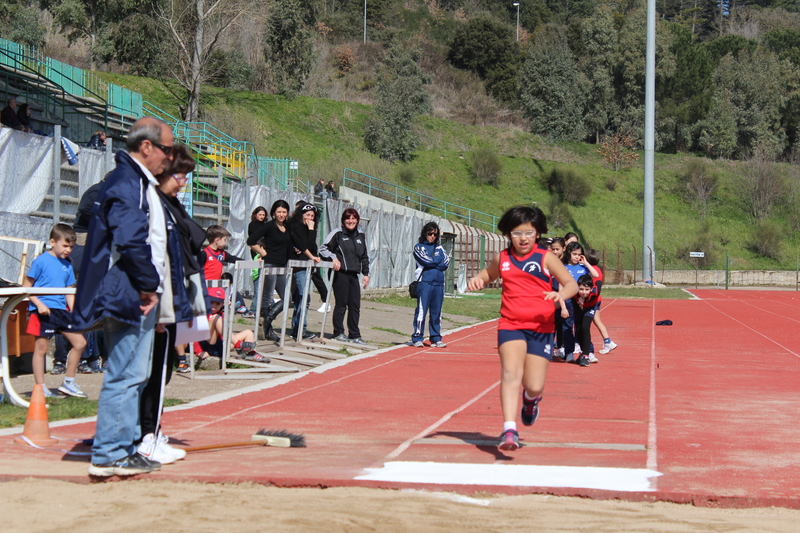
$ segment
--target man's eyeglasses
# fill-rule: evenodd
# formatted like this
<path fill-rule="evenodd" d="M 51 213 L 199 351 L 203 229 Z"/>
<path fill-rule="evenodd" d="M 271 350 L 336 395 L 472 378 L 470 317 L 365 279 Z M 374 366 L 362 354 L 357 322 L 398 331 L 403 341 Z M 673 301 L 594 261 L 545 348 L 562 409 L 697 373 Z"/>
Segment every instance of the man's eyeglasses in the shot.
<path fill-rule="evenodd" d="M 168 146 L 162 145 L 151 140 L 149 140 L 152 145 L 158 148 L 166 155 L 170 155 L 171 151 L 173 150 L 174 146 Z"/>
<path fill-rule="evenodd" d="M 511 236 L 516 238 L 520 238 L 524 235 L 527 238 L 533 238 L 537 235 L 535 231 L 511 231 L 510 234 Z"/>

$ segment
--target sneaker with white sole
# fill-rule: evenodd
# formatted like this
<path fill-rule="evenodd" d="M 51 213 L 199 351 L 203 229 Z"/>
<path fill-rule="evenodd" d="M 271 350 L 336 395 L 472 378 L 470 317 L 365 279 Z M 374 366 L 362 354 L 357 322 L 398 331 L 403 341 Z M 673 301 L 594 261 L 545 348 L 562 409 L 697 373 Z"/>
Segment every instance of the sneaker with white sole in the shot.
<path fill-rule="evenodd" d="M 58 398 L 58 395 L 57 395 L 51 391 L 51 389 L 45 386 L 43 386 L 43 393 L 45 398 Z"/>
<path fill-rule="evenodd" d="M 417 341 L 415 342 L 413 341 L 409 344 L 414 347 L 421 348 L 425 347 L 424 343 L 421 341 Z"/>
<path fill-rule="evenodd" d="M 75 382 L 69 383 L 64 381 L 58 389 L 58 391 L 68 396 L 76 397 L 81 398 L 87 398 L 88 396 L 79 388 Z"/>
<path fill-rule="evenodd" d="M 504 431 L 500 438 L 500 442 L 498 445 L 498 449 L 504 451 L 515 451 L 520 447 L 519 442 L 519 436 L 517 430 L 509 429 Z"/>
<path fill-rule="evenodd" d="M 170 464 L 175 462 L 177 458 L 171 451 L 171 447 L 166 446 L 152 433 L 148 433 L 143 439 L 137 448 L 137 452 L 148 460 L 155 461 L 162 464 Z"/>
<path fill-rule="evenodd" d="M 599 361 L 593 353 L 590 353 L 588 356 L 589 362 L 592 363 L 598 363 Z"/>
<path fill-rule="evenodd" d="M 349 342 L 350 340 L 348 336 L 343 333 L 339 335 L 334 337 L 333 338 L 334 341 L 343 342 Z"/>
<path fill-rule="evenodd" d="M 617 347 L 617 344 L 612 341 L 608 342 L 610 343 L 604 343 L 603 348 L 598 352 L 601 354 L 606 354 L 608 353 Z"/>
<path fill-rule="evenodd" d="M 88 470 L 88 474 L 92 476 L 107 477 L 115 475 L 120 476 L 125 476 L 149 473 L 160 468 L 161 464 L 149 460 L 137 452 L 129 456 L 113 462 L 101 464 L 91 464 Z"/>
<path fill-rule="evenodd" d="M 528 399 L 523 392 L 523 405 L 521 411 L 521 420 L 524 425 L 531 426 L 537 419 L 539 415 L 539 407 L 538 405 L 542 398 L 542 396 L 538 396 L 531 400 Z"/>
<path fill-rule="evenodd" d="M 63 374 L 66 372 L 66 368 L 65 363 L 58 361 L 56 361 L 51 369 L 50 374 L 53 375 L 58 375 Z"/>
<path fill-rule="evenodd" d="M 431 347 L 438 348 L 443 348 L 447 347 L 446 343 L 445 343 L 441 341 L 437 341 L 439 342 L 431 343 Z"/>
<path fill-rule="evenodd" d="M 186 451 L 182 449 L 173 447 L 168 444 L 170 438 L 159 431 L 158 436 L 158 440 L 161 447 L 166 449 L 178 460 L 184 459 L 186 456 Z"/>
<path fill-rule="evenodd" d="M 317 312 L 321 313 L 330 312 L 332 309 L 331 305 L 328 303 L 323 302 L 321 306 L 317 309 Z"/>

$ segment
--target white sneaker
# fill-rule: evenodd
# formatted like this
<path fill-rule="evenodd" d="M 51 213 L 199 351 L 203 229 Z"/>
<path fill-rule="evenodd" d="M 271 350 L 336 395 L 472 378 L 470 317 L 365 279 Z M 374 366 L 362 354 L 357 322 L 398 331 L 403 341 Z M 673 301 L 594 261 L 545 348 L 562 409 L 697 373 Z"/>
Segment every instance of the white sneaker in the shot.
<path fill-rule="evenodd" d="M 431 343 L 431 347 L 438 348 L 443 348 L 447 347 L 446 343 L 442 342 L 443 341 L 439 341 L 435 343 Z"/>
<path fill-rule="evenodd" d="M 137 448 L 138 453 L 150 460 L 158 462 L 162 464 L 167 464 L 174 463 L 177 459 L 163 444 L 153 433 L 148 433 Z"/>
<path fill-rule="evenodd" d="M 56 398 L 60 397 L 57 394 L 53 393 L 51 389 L 46 386 L 43 386 L 43 393 L 45 398 Z"/>
<path fill-rule="evenodd" d="M 591 363 L 598 363 L 599 361 L 593 353 L 590 353 L 588 356 L 590 364 Z"/>
<path fill-rule="evenodd" d="M 78 386 L 75 382 L 69 383 L 64 381 L 58 389 L 58 391 L 64 394 L 64 395 L 81 398 L 87 398 L 87 396 Z"/>
<path fill-rule="evenodd" d="M 168 436 L 164 435 L 159 430 L 158 438 L 160 447 L 167 450 L 178 460 L 184 459 L 186 456 L 186 451 L 182 449 L 173 447 L 168 444 L 169 440 Z"/>
<path fill-rule="evenodd" d="M 601 354 L 606 354 L 608 353 L 617 347 L 617 344 L 612 341 L 608 343 L 604 343 L 603 348 L 598 352 Z"/>
<path fill-rule="evenodd" d="M 409 344 L 414 347 L 421 348 L 425 347 L 424 343 L 421 341 L 413 342 L 413 341 Z"/>
<path fill-rule="evenodd" d="M 323 303 L 317 310 L 317 312 L 321 313 L 330 312 L 332 308 L 330 304 L 331 303 Z"/>

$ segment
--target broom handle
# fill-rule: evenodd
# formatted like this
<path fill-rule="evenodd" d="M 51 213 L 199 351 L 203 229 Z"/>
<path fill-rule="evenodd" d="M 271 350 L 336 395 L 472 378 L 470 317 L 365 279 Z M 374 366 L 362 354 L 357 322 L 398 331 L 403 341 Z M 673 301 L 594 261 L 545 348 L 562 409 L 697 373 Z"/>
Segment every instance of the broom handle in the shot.
<path fill-rule="evenodd" d="M 236 447 L 255 446 L 264 446 L 269 443 L 266 441 L 255 441 L 251 440 L 242 442 L 216 444 L 199 446 L 179 448 L 187 452 L 202 451 Z"/>

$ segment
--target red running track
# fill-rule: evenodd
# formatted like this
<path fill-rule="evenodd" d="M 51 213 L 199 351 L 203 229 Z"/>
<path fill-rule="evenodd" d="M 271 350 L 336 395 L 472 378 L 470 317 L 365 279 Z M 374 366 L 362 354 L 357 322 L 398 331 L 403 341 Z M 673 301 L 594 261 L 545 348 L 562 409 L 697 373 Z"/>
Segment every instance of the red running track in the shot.
<path fill-rule="evenodd" d="M 507 493 L 542 493 L 636 500 L 660 500 L 720 506 L 779 506 L 800 508 L 800 462 L 797 458 L 800 353 L 792 341 L 800 330 L 800 296 L 796 292 L 699 290 L 696 300 L 605 300 L 602 316 L 619 347 L 587 369 L 564 363 L 551 364 L 541 414 L 533 428 L 519 427 L 524 447 L 515 452 L 499 452 L 494 445 L 502 425 L 499 401 L 499 363 L 496 351 L 496 322 L 479 325 L 447 335 L 447 349 L 401 347 L 317 371 L 219 402 L 165 413 L 164 430 L 183 445 L 198 445 L 245 440 L 262 427 L 305 433 L 308 448 L 281 449 L 260 447 L 197 453 L 148 477 L 155 479 L 237 482 L 246 481 L 283 486 L 357 486 Z M 85 460 L 13 444 L 10 436 L 0 437 L 0 480 L 32 476 L 87 481 Z M 638 489 L 612 484 L 619 474 L 649 472 L 662 474 Z M 61 438 L 90 438 L 94 425 L 86 422 L 52 429 Z M 407 479 L 380 479 L 393 466 L 412 469 Z M 600 476 L 600 482 L 585 482 L 589 471 Z M 656 320 L 671 319 L 673 326 L 656 327 Z"/>

